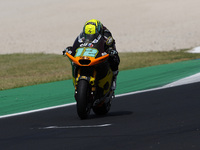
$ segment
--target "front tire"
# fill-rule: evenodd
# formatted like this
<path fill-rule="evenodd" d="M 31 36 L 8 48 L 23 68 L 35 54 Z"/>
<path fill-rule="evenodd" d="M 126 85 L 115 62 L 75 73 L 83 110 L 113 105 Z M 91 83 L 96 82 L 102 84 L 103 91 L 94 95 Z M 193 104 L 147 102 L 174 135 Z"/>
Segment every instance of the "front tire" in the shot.
<path fill-rule="evenodd" d="M 82 119 L 87 119 L 90 113 L 91 107 L 89 104 L 89 91 L 90 93 L 89 85 L 88 81 L 84 80 L 80 80 L 78 83 L 77 88 L 76 98 L 77 104 L 77 110 L 78 116 Z"/>

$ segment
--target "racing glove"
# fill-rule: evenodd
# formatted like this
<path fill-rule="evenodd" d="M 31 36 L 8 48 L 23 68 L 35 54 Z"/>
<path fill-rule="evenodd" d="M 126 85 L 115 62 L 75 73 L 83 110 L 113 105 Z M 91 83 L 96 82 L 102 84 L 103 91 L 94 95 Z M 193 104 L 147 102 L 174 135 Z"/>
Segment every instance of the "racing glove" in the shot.
<path fill-rule="evenodd" d="M 67 54 L 65 53 L 72 50 L 72 46 L 69 46 L 62 51 L 64 56 L 65 55 Z"/>

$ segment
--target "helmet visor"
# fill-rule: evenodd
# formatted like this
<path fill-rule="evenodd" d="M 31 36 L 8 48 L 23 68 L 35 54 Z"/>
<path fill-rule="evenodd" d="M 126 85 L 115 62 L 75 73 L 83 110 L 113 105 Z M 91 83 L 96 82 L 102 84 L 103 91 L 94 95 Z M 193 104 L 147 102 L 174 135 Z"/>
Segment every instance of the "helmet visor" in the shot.
<path fill-rule="evenodd" d="M 97 39 L 97 38 L 99 34 L 100 33 L 97 33 L 93 34 L 84 34 L 85 38 L 86 41 L 91 42 L 95 39 Z"/>

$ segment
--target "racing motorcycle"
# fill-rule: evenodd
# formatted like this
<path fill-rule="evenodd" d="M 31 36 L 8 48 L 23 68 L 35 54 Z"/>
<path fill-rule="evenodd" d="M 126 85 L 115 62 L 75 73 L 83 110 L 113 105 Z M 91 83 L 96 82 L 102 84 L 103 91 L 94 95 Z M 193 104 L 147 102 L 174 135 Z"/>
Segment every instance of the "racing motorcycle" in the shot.
<path fill-rule="evenodd" d="M 106 115 L 109 111 L 111 106 L 111 102 L 114 97 L 114 92 L 111 87 L 113 80 L 113 73 L 108 62 L 109 56 L 104 50 L 104 46 L 105 42 L 102 36 L 99 34 L 92 38 L 85 37 L 79 47 L 75 50 L 66 49 L 65 54 L 69 59 L 71 63 L 72 67 L 73 84 L 75 88 L 75 96 L 77 111 L 78 116 L 82 119 L 87 119 L 90 114 L 91 108 L 96 115 Z M 81 37 L 79 37 L 79 41 L 82 41 Z"/>

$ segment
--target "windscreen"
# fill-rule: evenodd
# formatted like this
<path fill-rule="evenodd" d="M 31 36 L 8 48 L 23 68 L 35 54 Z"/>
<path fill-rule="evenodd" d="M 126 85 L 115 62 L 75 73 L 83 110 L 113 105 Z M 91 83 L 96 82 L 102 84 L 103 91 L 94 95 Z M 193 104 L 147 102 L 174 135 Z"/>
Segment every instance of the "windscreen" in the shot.
<path fill-rule="evenodd" d="M 80 45 L 76 50 L 75 55 L 74 53 L 74 57 L 78 57 L 85 56 L 97 58 L 102 56 L 105 55 L 104 44 L 105 44 L 104 37 L 103 39 L 102 35 L 98 34 L 89 35 L 83 34 L 81 38 L 83 39 L 82 43 Z"/>

